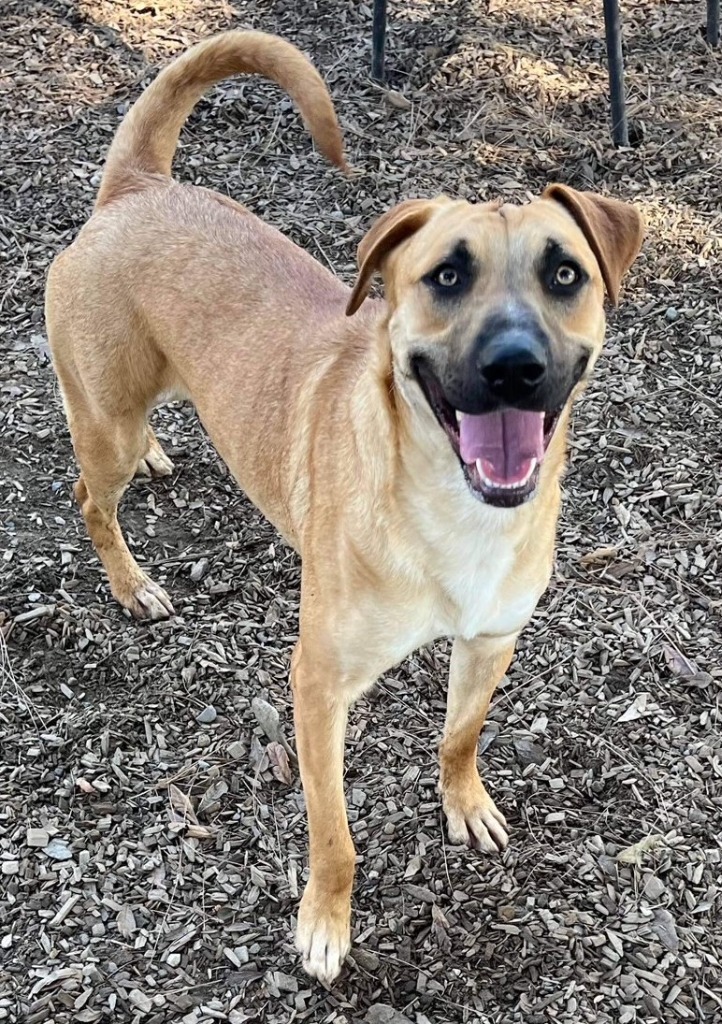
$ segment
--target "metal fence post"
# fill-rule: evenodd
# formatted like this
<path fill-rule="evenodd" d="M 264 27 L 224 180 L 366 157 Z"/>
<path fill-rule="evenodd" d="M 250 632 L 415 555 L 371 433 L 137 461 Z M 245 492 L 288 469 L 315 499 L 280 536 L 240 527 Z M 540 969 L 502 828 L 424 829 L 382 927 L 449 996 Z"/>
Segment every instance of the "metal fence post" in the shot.
<path fill-rule="evenodd" d="M 717 47 L 719 44 L 719 28 L 720 6 L 720 0 L 707 0 L 707 25 L 706 34 L 708 44 L 712 47 Z"/>
<path fill-rule="evenodd" d="M 612 135 L 614 143 L 619 146 L 629 146 L 629 140 L 624 91 L 624 72 L 621 31 L 618 0 L 604 0 L 605 29 L 610 88 Z"/>
<path fill-rule="evenodd" d="M 372 78 L 378 81 L 383 81 L 384 77 L 385 51 L 387 15 L 387 5 L 386 0 L 374 0 L 373 15 L 372 60 Z"/>

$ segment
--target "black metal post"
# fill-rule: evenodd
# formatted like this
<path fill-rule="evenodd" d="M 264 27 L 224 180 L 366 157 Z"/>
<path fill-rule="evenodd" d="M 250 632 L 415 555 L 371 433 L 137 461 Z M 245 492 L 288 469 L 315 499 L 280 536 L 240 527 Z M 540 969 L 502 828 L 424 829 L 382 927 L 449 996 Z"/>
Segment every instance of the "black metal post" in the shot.
<path fill-rule="evenodd" d="M 383 81 L 384 77 L 385 51 L 387 15 L 387 5 L 386 0 L 374 0 L 373 15 L 372 60 L 372 78 L 378 81 Z"/>
<path fill-rule="evenodd" d="M 612 129 L 612 139 L 617 146 L 629 146 L 629 140 L 624 91 L 624 72 L 621 30 L 618 0 L 604 0 L 605 31 L 609 74 Z"/>
<path fill-rule="evenodd" d="M 720 0 L 707 0 L 707 30 L 706 32 L 708 44 L 712 47 L 717 47 L 719 43 Z"/>

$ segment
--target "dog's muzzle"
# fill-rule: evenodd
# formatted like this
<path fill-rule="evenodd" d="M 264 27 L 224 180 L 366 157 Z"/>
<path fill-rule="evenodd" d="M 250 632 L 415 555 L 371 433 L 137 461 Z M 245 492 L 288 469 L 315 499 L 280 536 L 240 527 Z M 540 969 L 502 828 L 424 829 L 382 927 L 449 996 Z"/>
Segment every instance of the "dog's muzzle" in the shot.
<path fill-rule="evenodd" d="M 453 449 L 459 458 L 472 493 L 486 503 L 502 507 L 515 507 L 530 499 L 536 490 L 541 466 L 560 415 L 573 389 L 585 372 L 589 359 L 588 351 L 570 351 L 569 356 L 553 358 L 550 341 L 537 325 L 500 323 L 496 321 L 480 334 L 471 352 L 462 360 L 455 363 L 446 358 L 437 370 L 434 349 L 415 354 L 411 365 L 417 380 L 438 421 L 449 437 Z"/>

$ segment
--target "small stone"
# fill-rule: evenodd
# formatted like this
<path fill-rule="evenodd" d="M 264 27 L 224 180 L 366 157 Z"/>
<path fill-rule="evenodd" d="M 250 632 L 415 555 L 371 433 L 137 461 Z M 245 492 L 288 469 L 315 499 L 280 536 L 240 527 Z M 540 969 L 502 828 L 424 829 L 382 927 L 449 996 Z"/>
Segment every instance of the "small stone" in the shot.
<path fill-rule="evenodd" d="M 197 722 L 201 724 L 211 724 L 217 719 L 217 710 L 211 705 L 204 707 L 196 717 Z"/>
<path fill-rule="evenodd" d="M 543 749 L 540 745 L 527 737 L 521 736 L 517 736 L 513 738 L 514 748 L 519 762 L 524 768 L 532 764 L 541 765 L 546 759 Z"/>
<path fill-rule="evenodd" d="M 650 900 L 657 900 L 665 892 L 665 884 L 655 875 L 646 875 L 643 888 L 643 895 Z"/>
<path fill-rule="evenodd" d="M 411 1024 L 410 1019 L 396 1010 L 396 1009 L 386 1004 L 374 1004 L 369 1009 L 364 1019 L 365 1024 Z"/>
<path fill-rule="evenodd" d="M 129 993 L 129 1001 L 143 1013 L 149 1013 L 153 1007 L 153 1003 L 149 997 L 139 989 L 132 989 Z"/>
<path fill-rule="evenodd" d="M 366 793 L 362 790 L 357 788 L 351 789 L 350 798 L 350 802 L 353 806 L 361 808 L 366 802 Z"/>
<path fill-rule="evenodd" d="M 378 957 L 373 951 L 360 948 L 353 948 L 350 955 L 353 960 L 361 967 L 366 970 L 372 972 L 378 970 L 380 962 Z"/>
<path fill-rule="evenodd" d="M 72 859 L 72 852 L 67 844 L 63 840 L 57 839 L 52 839 L 45 848 L 45 852 L 52 860 L 64 861 Z"/>
<path fill-rule="evenodd" d="M 192 581 L 196 583 L 200 582 L 207 573 L 210 567 L 210 561 L 206 558 L 201 558 L 191 566 L 190 577 Z"/>
<path fill-rule="evenodd" d="M 2 861 L 2 875 L 8 876 L 18 874 L 19 870 L 19 862 L 15 860 Z"/>
<path fill-rule="evenodd" d="M 294 993 L 298 992 L 298 981 L 295 977 L 278 970 L 273 972 L 274 981 L 279 990 Z"/>
<path fill-rule="evenodd" d="M 605 854 L 599 856 L 598 862 L 601 868 L 609 877 L 616 877 L 618 873 L 618 865 L 616 859 Z"/>
<path fill-rule="evenodd" d="M 227 958 L 237 969 L 241 969 L 241 962 L 238 958 L 234 950 L 228 947 L 224 947 L 223 952 Z"/>
<path fill-rule="evenodd" d="M 179 966 L 181 961 L 181 955 L 176 952 L 172 953 L 169 953 L 166 960 L 169 966 L 175 968 Z"/>
<path fill-rule="evenodd" d="M 666 311 L 665 316 L 668 322 L 675 322 L 679 317 L 679 312 L 675 307 L 669 306 Z"/>
<path fill-rule="evenodd" d="M 235 741 L 228 745 L 227 750 L 228 756 L 234 760 L 240 760 L 245 756 L 246 750 L 245 745 L 240 741 Z"/>
<path fill-rule="evenodd" d="M 503 905 L 498 907 L 498 916 L 502 921 L 509 922 L 514 920 L 517 916 L 517 909 L 512 905 Z"/>
<path fill-rule="evenodd" d="M 117 927 L 120 934 L 123 938 L 128 939 L 132 938 L 136 930 L 136 921 L 132 909 L 127 905 L 123 905 L 118 913 L 116 920 Z"/>
<path fill-rule="evenodd" d="M 26 832 L 26 842 L 29 847 L 38 848 L 45 848 L 48 844 L 50 836 L 47 830 L 43 828 L 28 828 Z"/>

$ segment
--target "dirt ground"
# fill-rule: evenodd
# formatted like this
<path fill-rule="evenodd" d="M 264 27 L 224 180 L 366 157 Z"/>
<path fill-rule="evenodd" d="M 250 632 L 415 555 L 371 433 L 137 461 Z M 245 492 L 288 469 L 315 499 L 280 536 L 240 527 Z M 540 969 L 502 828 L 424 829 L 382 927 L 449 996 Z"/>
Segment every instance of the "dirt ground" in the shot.
<path fill-rule="evenodd" d="M 623 3 L 633 148 L 610 147 L 601 2 L 506 0 L 390 3 L 389 93 L 369 80 L 371 5 L 340 0 L 4 0 L 0 12 L 0 634 L 3 644 L 0 701 L 0 1021 L 51 1024 L 70 1022 L 366 1022 L 370 1024 L 722 1021 L 720 878 L 722 873 L 721 600 L 719 553 L 722 534 L 722 322 L 720 292 L 722 57 L 705 47 L 702 1 Z M 637 200 L 649 221 L 649 237 L 610 324 L 606 354 L 576 415 L 554 581 L 524 637 L 482 739 L 486 779 L 512 826 L 511 848 L 498 860 L 447 845 L 435 790 L 449 646 L 422 651 L 389 675 L 353 712 L 348 740 L 347 792 L 358 855 L 353 956 L 332 992 L 308 982 L 292 949 L 292 922 L 306 871 L 305 822 L 298 773 L 277 757 L 279 735 L 294 743 L 287 672 L 297 625 L 299 562 L 241 496 L 186 405 L 165 407 L 154 421 L 177 470 L 168 482 L 132 484 L 121 515 L 133 549 L 172 595 L 179 615 L 167 624 L 138 625 L 115 606 L 70 496 L 76 469 L 44 336 L 42 297 L 46 268 L 89 215 L 102 161 L 122 111 L 163 61 L 214 30 L 242 26 L 278 31 L 310 53 L 330 85 L 358 175 L 349 181 L 322 163 L 286 97 L 257 79 L 226 83 L 202 102 L 183 135 L 176 173 L 238 197 L 350 282 L 356 243 L 372 218 L 403 197 L 435 194 L 520 200 L 552 179 Z"/>

